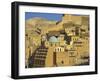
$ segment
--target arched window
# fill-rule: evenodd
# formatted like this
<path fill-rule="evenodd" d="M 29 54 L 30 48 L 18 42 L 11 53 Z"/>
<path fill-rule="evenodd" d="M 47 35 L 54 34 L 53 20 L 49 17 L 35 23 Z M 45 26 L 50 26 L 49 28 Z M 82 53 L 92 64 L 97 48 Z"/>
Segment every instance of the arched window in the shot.
<path fill-rule="evenodd" d="M 60 48 L 58 48 L 59 53 L 60 52 Z"/>
<path fill-rule="evenodd" d="M 60 47 L 60 51 L 61 53 L 61 49 Z"/>

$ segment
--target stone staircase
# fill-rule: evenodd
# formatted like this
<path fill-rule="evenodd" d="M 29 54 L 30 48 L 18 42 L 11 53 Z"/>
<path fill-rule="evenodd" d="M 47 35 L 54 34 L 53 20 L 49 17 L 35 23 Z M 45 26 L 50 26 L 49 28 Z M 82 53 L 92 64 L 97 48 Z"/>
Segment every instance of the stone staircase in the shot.
<path fill-rule="evenodd" d="M 43 46 L 39 46 L 41 47 L 37 48 L 33 55 L 33 59 L 32 57 L 33 63 L 32 62 L 33 66 L 34 67 L 45 67 L 45 62 L 48 50 L 49 49 Z"/>

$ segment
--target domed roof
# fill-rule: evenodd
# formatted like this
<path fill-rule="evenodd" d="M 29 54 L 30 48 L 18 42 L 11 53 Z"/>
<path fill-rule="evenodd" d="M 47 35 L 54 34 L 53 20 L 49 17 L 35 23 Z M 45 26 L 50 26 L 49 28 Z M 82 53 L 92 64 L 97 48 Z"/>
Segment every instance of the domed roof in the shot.
<path fill-rule="evenodd" d="M 51 36 L 49 39 L 49 42 L 55 42 L 53 43 L 58 42 L 59 42 L 57 38 L 55 36 Z"/>

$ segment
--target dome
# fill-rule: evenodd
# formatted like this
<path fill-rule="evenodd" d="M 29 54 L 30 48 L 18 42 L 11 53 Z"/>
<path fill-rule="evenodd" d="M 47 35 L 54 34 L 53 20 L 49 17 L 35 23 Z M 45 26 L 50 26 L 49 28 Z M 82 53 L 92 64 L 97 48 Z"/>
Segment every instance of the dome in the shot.
<path fill-rule="evenodd" d="M 59 42 L 57 38 L 55 36 L 51 36 L 53 37 L 50 37 L 49 42 L 53 42 L 54 43 Z"/>

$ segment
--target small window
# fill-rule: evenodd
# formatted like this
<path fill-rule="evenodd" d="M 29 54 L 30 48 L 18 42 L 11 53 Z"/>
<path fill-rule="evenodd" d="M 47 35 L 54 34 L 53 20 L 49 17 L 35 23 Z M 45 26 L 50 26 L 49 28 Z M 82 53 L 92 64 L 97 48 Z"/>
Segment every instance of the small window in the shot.
<path fill-rule="evenodd" d="M 60 47 L 60 51 L 61 53 L 61 49 Z"/>
<path fill-rule="evenodd" d="M 52 42 L 51 45 L 52 46 L 53 46 Z"/>
<path fill-rule="evenodd" d="M 64 64 L 64 61 L 61 61 L 62 64 Z"/>

